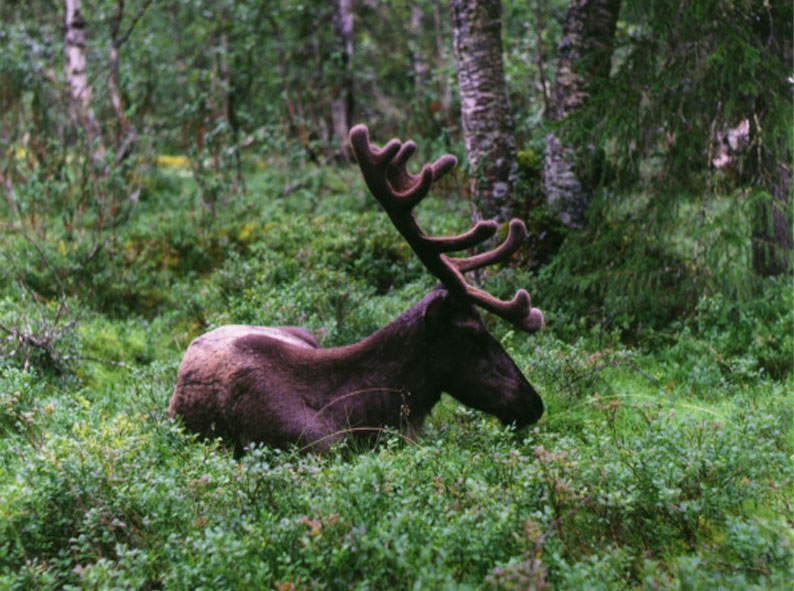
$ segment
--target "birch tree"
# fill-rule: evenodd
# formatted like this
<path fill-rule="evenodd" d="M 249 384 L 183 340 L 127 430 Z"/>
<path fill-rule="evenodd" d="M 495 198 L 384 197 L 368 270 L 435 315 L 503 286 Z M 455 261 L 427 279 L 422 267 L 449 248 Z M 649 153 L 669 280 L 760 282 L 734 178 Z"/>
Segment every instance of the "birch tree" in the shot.
<path fill-rule="evenodd" d="M 513 136 L 513 123 L 504 78 L 501 37 L 501 4 L 499 0 L 450 0 L 452 18 L 453 42 L 461 107 L 461 117 L 467 156 L 473 173 L 472 192 L 483 216 L 503 221 L 510 217 L 512 191 L 518 168 Z"/>
<path fill-rule="evenodd" d="M 69 115 L 72 120 L 83 132 L 95 163 L 100 164 L 104 157 L 104 147 L 100 131 L 100 127 L 92 108 L 92 88 L 88 82 L 86 52 L 86 22 L 82 9 L 81 0 L 64 0 L 65 4 L 64 70 L 68 89 L 69 105 Z"/>

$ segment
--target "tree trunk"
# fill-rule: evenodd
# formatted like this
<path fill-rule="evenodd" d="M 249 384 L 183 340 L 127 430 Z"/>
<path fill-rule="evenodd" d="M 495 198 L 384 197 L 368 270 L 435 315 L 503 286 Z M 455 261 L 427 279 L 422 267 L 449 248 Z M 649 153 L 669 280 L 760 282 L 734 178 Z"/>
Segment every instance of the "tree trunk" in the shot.
<path fill-rule="evenodd" d="M 472 193 L 483 216 L 503 221 L 510 217 L 512 192 L 517 173 L 517 160 L 513 137 L 513 124 L 504 80 L 501 38 L 501 4 L 499 0 L 450 0 L 453 32 L 453 42 L 461 106 L 461 116 L 467 155 L 474 178 L 472 182 Z"/>
<path fill-rule="evenodd" d="M 335 0 L 333 23 L 336 53 L 339 57 L 339 84 L 332 86 L 331 110 L 332 130 L 337 145 L 335 153 L 337 158 L 346 161 L 350 161 L 350 153 L 348 136 L 352 121 L 354 102 L 352 60 L 353 52 L 353 23 L 352 0 Z"/>
<path fill-rule="evenodd" d="M 122 32 L 121 27 L 125 12 L 125 0 L 117 0 L 115 12 L 110 22 L 111 31 L 110 38 L 109 63 L 108 89 L 111 106 L 116 118 L 118 128 L 115 143 L 115 161 L 118 165 L 131 154 L 137 138 L 137 133 L 135 127 L 126 115 L 119 80 L 120 49 L 129 38 L 138 23 L 153 0 L 145 0 L 137 13 L 133 18 L 126 32 Z M 138 194 L 133 193 L 135 200 Z"/>
<path fill-rule="evenodd" d="M 235 174 L 231 178 L 233 192 L 238 194 L 241 189 L 245 192 L 245 184 L 243 176 L 239 142 L 239 128 L 235 111 L 236 105 L 235 87 L 232 80 L 230 64 L 230 48 L 228 32 L 230 20 L 227 7 L 222 5 L 219 11 L 220 20 L 217 33 L 220 51 L 216 52 L 217 66 L 220 84 L 218 91 L 220 102 L 220 117 L 228 124 L 230 139 L 227 147 L 219 146 L 220 150 L 231 149 L 234 162 Z"/>
<path fill-rule="evenodd" d="M 558 122 L 583 105 L 590 93 L 590 88 L 594 80 L 607 78 L 610 72 L 613 39 L 620 7 L 620 0 L 571 0 L 566 15 L 562 39 L 557 50 L 558 61 L 556 78 L 549 111 L 545 114 L 550 121 Z M 586 224 L 586 216 L 591 197 L 590 188 L 585 186 L 577 173 L 577 159 L 574 150 L 562 144 L 553 132 L 546 136 L 547 144 L 544 167 L 544 181 L 547 206 L 557 212 L 562 222 L 569 227 L 580 228 Z"/>
<path fill-rule="evenodd" d="M 765 189 L 768 197 L 757 201 L 755 205 L 751 244 L 753 271 L 760 276 L 791 274 L 794 269 L 791 260 L 794 243 L 792 232 L 792 222 L 794 218 L 794 203 L 791 184 L 792 164 L 792 153 L 790 144 L 767 145 L 762 141 L 757 141 L 753 175 L 755 183 Z M 790 16 L 791 11 L 781 4 L 776 9 L 764 3 L 768 18 L 754 22 L 754 29 L 769 51 L 774 53 L 784 67 L 783 71 L 791 72 L 794 59 L 792 47 L 792 22 Z M 777 88 L 769 88 L 767 92 L 787 93 L 791 101 L 790 78 Z M 760 134 L 758 120 L 755 116 L 756 132 Z M 762 103 L 758 108 L 764 108 Z"/>
<path fill-rule="evenodd" d="M 752 233 L 752 261 L 754 273 L 763 276 L 778 275 L 791 272 L 792 236 L 792 222 L 790 172 L 786 164 L 777 164 L 777 179 L 772 187 L 768 198 L 758 200 L 755 206 L 754 226 Z"/>
<path fill-rule="evenodd" d="M 420 42 L 422 34 L 423 8 L 422 4 L 414 4 L 411 8 L 411 13 L 410 28 L 412 35 L 413 48 L 412 53 L 412 65 L 413 73 L 414 93 L 416 100 L 422 101 L 427 91 L 428 74 L 429 68 L 427 58 L 422 50 Z"/>
<path fill-rule="evenodd" d="M 440 97 L 438 107 L 441 119 L 448 127 L 452 126 L 452 87 L 447 78 L 443 64 L 448 63 L 448 46 L 444 39 L 442 18 L 440 5 L 436 4 L 433 11 L 433 22 L 435 41 L 435 55 L 434 62 L 436 65 L 436 83 L 440 89 Z"/>
<path fill-rule="evenodd" d="M 102 162 L 104 155 L 104 147 L 100 132 L 100 128 L 91 106 L 92 94 L 92 89 L 88 82 L 86 67 L 86 36 L 85 32 L 86 22 L 82 13 L 81 0 L 65 0 L 64 70 L 68 86 L 69 106 L 69 113 L 73 122 L 82 129 L 93 160 L 97 165 Z"/>

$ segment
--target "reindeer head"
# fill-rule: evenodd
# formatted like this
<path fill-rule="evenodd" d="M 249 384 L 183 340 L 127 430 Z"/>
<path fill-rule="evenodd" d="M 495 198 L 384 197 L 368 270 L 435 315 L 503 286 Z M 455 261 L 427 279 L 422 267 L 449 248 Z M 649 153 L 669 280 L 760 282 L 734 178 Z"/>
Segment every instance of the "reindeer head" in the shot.
<path fill-rule="evenodd" d="M 449 253 L 473 247 L 492 237 L 499 227 L 495 221 L 480 221 L 464 234 L 446 237 L 428 237 L 419 227 L 412 210 L 428 193 L 433 183 L 456 165 L 455 156 L 445 155 L 432 164 L 426 164 L 417 176 L 406 171 L 406 162 L 416 150 L 415 142 L 393 139 L 381 149 L 370 144 L 367 127 L 359 124 L 350 131 L 351 144 L 369 190 L 384 208 L 395 226 L 425 266 L 442 284 L 422 302 L 426 330 L 428 374 L 436 380 L 439 388 L 448 392 L 465 404 L 493 414 L 506 423 L 514 422 L 519 426 L 536 422 L 544 412 L 541 399 L 504 350 L 487 330 L 474 306 L 479 306 L 506 320 L 522 332 L 536 332 L 544 326 L 543 314 L 531 305 L 530 295 L 521 288 L 510 301 L 503 301 L 467 283 L 463 273 L 489 266 L 505 260 L 517 250 L 528 234 L 524 223 L 517 219 L 510 220 L 507 238 L 492 250 L 464 258 L 450 257 Z"/>

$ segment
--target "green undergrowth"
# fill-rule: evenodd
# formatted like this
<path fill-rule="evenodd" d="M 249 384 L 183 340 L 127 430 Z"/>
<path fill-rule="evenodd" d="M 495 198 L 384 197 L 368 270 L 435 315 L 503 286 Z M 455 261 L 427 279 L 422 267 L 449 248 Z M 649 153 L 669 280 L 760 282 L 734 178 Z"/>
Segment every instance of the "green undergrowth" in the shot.
<path fill-rule="evenodd" d="M 656 384 L 630 366 L 618 364 L 600 373 L 600 391 L 554 390 L 556 364 L 516 354 L 548 403 L 544 420 L 521 434 L 502 427 L 493 419 L 445 399 L 435 411 L 423 435 L 414 442 L 387 432 L 375 450 L 341 450 L 323 457 L 257 447 L 237 463 L 222 443 L 200 444 L 163 416 L 176 364 L 159 362 L 117 376 L 111 386 L 48 382 L 35 373 L 4 368 L 2 407 L 3 448 L 0 495 L 2 562 L 0 581 L 5 588 L 242 588 L 410 588 L 579 589 L 584 584 L 607 589 L 785 589 L 790 576 L 791 410 L 787 385 L 766 383 L 733 392 L 732 400 L 712 405 L 660 380 Z M 580 369 L 592 370 L 592 362 L 584 358 Z M 565 346 L 556 355 L 572 354 Z"/>
<path fill-rule="evenodd" d="M 503 298 L 525 286 L 549 318 L 549 329 L 533 337 L 517 333 L 487 314 L 486 323 L 544 398 L 546 413 L 538 424 L 518 432 L 445 396 L 416 440 L 387 429 L 375 449 L 341 448 L 325 456 L 256 447 L 238 462 L 223 441 L 201 443 L 164 416 L 182 353 L 192 337 L 225 323 L 297 324 L 311 328 L 326 347 L 360 340 L 420 299 L 433 285 L 350 170 L 304 170 L 293 178 L 276 168 L 252 175 L 249 195 L 208 209 L 198 201 L 188 178 L 153 177 L 137 208 L 86 264 L 78 235 L 68 242 L 56 224 L 34 246 L 19 233 L 3 235 L 0 298 L 0 324 L 53 336 L 48 350 L 19 349 L 0 362 L 0 589 L 415 589 L 578 590 L 584 589 L 759 590 L 790 588 L 794 481 L 792 438 L 792 299 L 790 283 L 768 279 L 742 290 L 721 290 L 716 282 L 680 305 L 687 309 L 663 322 L 660 313 L 642 327 L 632 321 L 652 308 L 621 306 L 617 289 L 597 282 L 595 267 L 567 268 L 554 286 L 551 270 L 564 271 L 560 260 L 537 273 L 506 265 L 481 279 L 489 291 Z M 421 206 L 422 224 L 436 234 L 464 230 L 468 206 L 442 192 Z M 658 248 L 682 256 L 680 236 Z M 611 304 L 616 314 L 598 321 L 599 305 Z"/>

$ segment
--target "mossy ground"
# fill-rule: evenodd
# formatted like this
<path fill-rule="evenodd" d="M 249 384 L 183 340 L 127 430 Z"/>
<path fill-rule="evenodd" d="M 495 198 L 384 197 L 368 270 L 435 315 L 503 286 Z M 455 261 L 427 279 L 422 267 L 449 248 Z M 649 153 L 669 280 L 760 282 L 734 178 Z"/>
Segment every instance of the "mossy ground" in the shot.
<path fill-rule="evenodd" d="M 0 366 L 0 589 L 571 589 L 788 589 L 792 572 L 792 445 L 791 288 L 787 282 L 766 280 L 740 303 L 717 293 L 704 294 L 686 316 L 647 330 L 565 314 L 592 294 L 570 289 L 572 302 L 544 302 L 544 294 L 563 292 L 551 277 L 511 267 L 484 280 L 500 296 L 527 286 L 537 307 L 550 311 L 550 327 L 536 337 L 512 333 L 500 320 L 485 320 L 541 394 L 548 409 L 540 423 L 519 433 L 445 396 L 416 441 L 387 430 L 374 449 L 342 449 L 324 456 L 257 448 L 237 462 L 224 442 L 199 443 L 165 415 L 181 354 L 193 336 L 222 323 L 300 324 L 314 330 L 326 347 L 361 339 L 417 301 L 433 284 L 367 196 L 354 170 L 306 169 L 294 178 L 267 166 L 251 176 L 248 195 L 228 201 L 213 214 L 201 207 L 188 179 L 163 173 L 150 181 L 148 194 L 88 267 L 80 267 L 80 240 L 63 241 L 54 230 L 40 244 L 46 266 L 20 235 L 8 234 L 1 245 L 7 260 L 0 310 L 3 325 L 59 322 L 23 285 L 42 286 L 62 272 L 63 291 L 80 319 L 61 336 L 62 368 L 32 354 L 26 370 L 17 354 Z M 435 197 L 422 204 L 422 221 L 434 234 L 466 228 L 469 206 L 452 198 Z M 59 291 L 40 288 L 37 292 L 57 304 Z"/>

